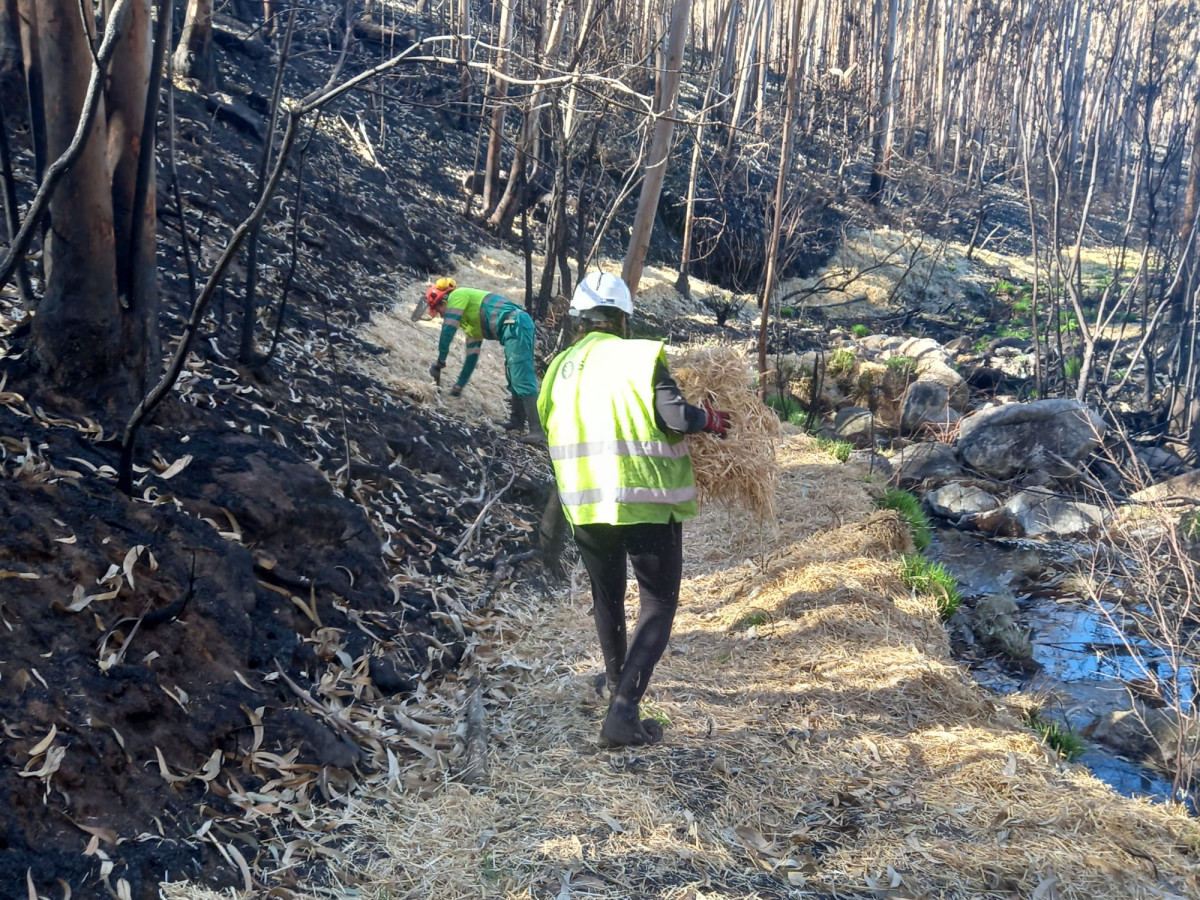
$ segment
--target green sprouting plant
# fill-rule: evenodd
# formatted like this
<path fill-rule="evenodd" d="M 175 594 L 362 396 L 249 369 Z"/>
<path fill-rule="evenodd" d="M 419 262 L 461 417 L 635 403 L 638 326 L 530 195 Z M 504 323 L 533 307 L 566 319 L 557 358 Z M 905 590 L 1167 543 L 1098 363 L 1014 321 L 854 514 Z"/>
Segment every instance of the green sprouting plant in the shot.
<path fill-rule="evenodd" d="M 749 612 L 740 617 L 730 628 L 731 631 L 743 631 L 753 627 L 763 626 L 769 624 L 772 620 L 771 615 L 765 610 L 757 609 Z"/>
<path fill-rule="evenodd" d="M 1077 379 L 1080 374 L 1082 366 L 1082 362 L 1080 358 L 1073 357 L 1065 360 L 1064 367 L 1064 372 L 1066 377 L 1071 380 Z"/>
<path fill-rule="evenodd" d="M 1027 725 L 1039 734 L 1044 743 L 1051 747 L 1064 759 L 1068 761 L 1075 761 L 1085 751 L 1085 743 L 1081 737 L 1071 730 L 1056 722 L 1045 719 L 1034 709 L 1026 715 L 1025 720 Z"/>
<path fill-rule="evenodd" d="M 1200 537 L 1200 511 L 1184 513 L 1180 518 L 1177 526 L 1179 533 L 1189 540 L 1194 540 Z"/>
<path fill-rule="evenodd" d="M 851 328 L 851 333 L 856 337 L 861 339 L 871 334 L 871 330 L 866 324 L 858 323 Z"/>
<path fill-rule="evenodd" d="M 804 411 L 800 409 L 795 409 L 787 415 L 787 421 L 792 425 L 801 428 L 806 426 L 808 419 L 808 414 Z"/>
<path fill-rule="evenodd" d="M 1013 312 L 1018 314 L 1027 315 L 1030 311 L 1032 307 L 1032 300 L 1028 297 L 1020 297 L 1013 302 L 1012 307 Z"/>
<path fill-rule="evenodd" d="M 999 279 L 994 286 L 994 293 L 999 294 L 1011 294 L 1016 286 L 1011 282 L 1005 279 Z"/>
<path fill-rule="evenodd" d="M 920 594 L 935 597 L 939 615 L 943 621 L 948 620 L 958 609 L 962 600 L 957 581 L 942 563 L 929 560 L 917 553 L 905 555 L 902 560 L 901 576 L 906 586 Z"/>
<path fill-rule="evenodd" d="M 973 346 L 973 351 L 980 353 L 986 352 L 987 349 L 991 342 L 991 338 L 984 336 L 976 340 Z"/>
<path fill-rule="evenodd" d="M 668 715 L 660 708 L 652 704 L 643 702 L 640 706 L 639 711 L 640 718 L 649 718 L 658 722 L 664 729 L 672 727 L 672 723 Z"/>
<path fill-rule="evenodd" d="M 996 336 L 1001 338 L 1012 337 L 1024 340 L 1030 339 L 1031 333 L 1031 329 L 1027 326 L 1009 323 L 1005 323 L 997 327 L 995 332 Z"/>
<path fill-rule="evenodd" d="M 783 318 L 793 318 L 795 315 L 795 309 L 790 306 L 785 306 L 780 309 L 780 316 Z"/>
<path fill-rule="evenodd" d="M 736 320 L 745 306 L 745 297 L 726 291 L 719 291 L 713 294 L 699 297 L 699 302 L 715 316 L 717 325 L 722 328 L 731 319 Z"/>
<path fill-rule="evenodd" d="M 902 355 L 890 357 L 884 361 L 886 368 L 895 371 L 901 371 L 907 374 L 915 373 L 916 367 L 916 362 L 913 358 Z"/>
<path fill-rule="evenodd" d="M 766 397 L 766 405 L 774 409 L 781 420 L 791 421 L 793 415 L 801 414 L 803 411 L 799 404 L 790 396 L 770 395 Z"/>
<path fill-rule="evenodd" d="M 905 490 L 890 487 L 878 502 L 880 508 L 896 510 L 908 523 L 916 549 L 923 552 L 931 543 L 931 527 L 929 518 L 919 498 Z"/>
<path fill-rule="evenodd" d="M 826 365 L 826 369 L 828 373 L 835 375 L 852 370 L 855 364 L 855 356 L 853 352 L 845 348 L 838 348 L 832 352 Z"/>
<path fill-rule="evenodd" d="M 853 448 L 851 444 L 846 441 L 827 438 L 818 438 L 817 443 L 819 449 L 829 452 L 841 463 L 846 462 L 850 457 Z"/>
<path fill-rule="evenodd" d="M 491 882 L 496 882 L 501 880 L 505 875 L 504 871 L 497 867 L 493 851 L 489 849 L 484 852 L 481 862 L 480 873 L 485 880 Z"/>

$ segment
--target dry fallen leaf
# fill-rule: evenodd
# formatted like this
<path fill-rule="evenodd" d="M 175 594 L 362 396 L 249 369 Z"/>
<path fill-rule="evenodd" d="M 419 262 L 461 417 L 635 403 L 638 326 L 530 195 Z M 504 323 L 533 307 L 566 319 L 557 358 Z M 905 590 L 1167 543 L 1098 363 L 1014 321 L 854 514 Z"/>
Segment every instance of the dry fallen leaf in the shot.
<path fill-rule="evenodd" d="M 34 757 L 39 756 L 47 750 L 53 742 L 57 734 L 57 726 L 52 724 L 50 732 L 37 744 L 29 751 L 29 756 Z"/>
<path fill-rule="evenodd" d="M 192 454 L 187 454 L 177 460 L 160 473 L 159 477 L 165 480 L 172 478 L 181 472 L 190 464 L 193 459 Z"/>

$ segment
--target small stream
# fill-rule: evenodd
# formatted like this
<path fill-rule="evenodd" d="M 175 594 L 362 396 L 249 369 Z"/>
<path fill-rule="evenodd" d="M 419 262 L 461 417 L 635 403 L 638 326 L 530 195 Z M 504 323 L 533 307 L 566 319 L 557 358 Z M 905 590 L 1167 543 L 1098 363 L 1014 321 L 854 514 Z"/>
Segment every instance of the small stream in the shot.
<path fill-rule="evenodd" d="M 1011 620 L 1030 638 L 1033 665 L 1015 665 L 969 643 L 951 621 L 951 633 L 956 659 L 968 666 L 977 682 L 1002 695 L 1022 690 L 1059 699 L 1042 710 L 1045 717 L 1079 733 L 1099 715 L 1131 707 L 1125 682 L 1142 678 L 1143 672 L 1102 611 L 1071 587 L 1071 575 L 1098 552 L 1095 544 L 1048 543 L 1026 540 L 998 540 L 945 528 L 936 528 L 926 557 L 943 563 L 959 582 L 966 607 L 986 598 L 1010 597 Z M 1111 748 L 1089 742 L 1083 755 L 1076 760 L 1122 794 L 1167 800 L 1171 794 L 1171 780 L 1150 768 L 1117 755 Z M 1154 660 L 1155 648 L 1130 638 L 1130 642 L 1147 660 Z M 1181 689 L 1191 694 L 1190 683 Z"/>

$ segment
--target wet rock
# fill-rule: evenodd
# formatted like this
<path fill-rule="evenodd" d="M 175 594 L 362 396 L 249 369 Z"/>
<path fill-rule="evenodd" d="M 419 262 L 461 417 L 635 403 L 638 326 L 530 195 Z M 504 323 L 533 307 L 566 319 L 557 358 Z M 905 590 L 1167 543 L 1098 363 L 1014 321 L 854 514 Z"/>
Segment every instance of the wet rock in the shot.
<path fill-rule="evenodd" d="M 905 488 L 932 481 L 944 482 L 962 474 L 962 469 L 953 448 L 943 442 L 922 442 L 902 449 L 892 460 L 897 482 L 900 487 Z"/>
<path fill-rule="evenodd" d="M 1041 492 L 1022 491 L 1009 499 L 1005 505 L 1006 510 L 1020 522 L 1024 534 L 1029 537 L 1078 535 L 1091 533 L 1103 525 L 1105 518 L 1103 510 L 1096 506 Z"/>
<path fill-rule="evenodd" d="M 932 512 L 940 517 L 955 521 L 965 516 L 971 516 L 997 509 L 1002 503 L 990 493 L 975 485 L 954 482 L 943 486 L 929 493 L 925 499 Z"/>
<path fill-rule="evenodd" d="M 866 408 L 853 406 L 840 409 L 835 416 L 832 426 L 834 432 L 839 438 L 849 441 L 857 447 L 869 447 L 880 430 L 873 414 Z"/>
<path fill-rule="evenodd" d="M 1073 461 L 1084 459 L 1099 446 L 1105 432 L 1104 419 L 1083 404 L 1072 400 L 1044 400 L 1031 403 L 1013 403 L 981 410 L 964 418 L 960 423 L 957 449 L 964 463 L 988 475 L 998 478 L 1009 478 L 1023 472 L 1042 471 L 1061 476 L 1074 474 L 1077 469 Z"/>
<path fill-rule="evenodd" d="M 1131 709 L 1110 712 L 1092 721 L 1082 731 L 1083 737 L 1111 748 L 1122 755 L 1164 772 L 1171 773 L 1180 765 L 1189 765 L 1200 751 L 1200 725 L 1186 717 L 1181 721 L 1177 712 L 1168 708 L 1154 708 L 1135 700 Z"/>

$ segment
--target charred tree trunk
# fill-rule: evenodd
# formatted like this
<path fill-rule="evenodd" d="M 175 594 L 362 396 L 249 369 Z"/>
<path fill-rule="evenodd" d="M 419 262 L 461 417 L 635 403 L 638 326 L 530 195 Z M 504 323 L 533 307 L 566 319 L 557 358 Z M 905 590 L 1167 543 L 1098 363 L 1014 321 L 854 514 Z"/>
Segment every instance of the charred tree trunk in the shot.
<path fill-rule="evenodd" d="M 175 71 L 182 77 L 194 79 L 200 83 L 202 91 L 209 92 L 217 88 L 217 70 L 212 48 L 212 23 L 213 7 L 212 0 L 188 0 L 182 32 L 172 60 Z"/>
<path fill-rule="evenodd" d="M 32 327 L 35 360 L 54 386 L 78 399 L 100 403 L 108 390 L 123 407 L 133 399 L 134 388 L 128 371 L 124 371 L 121 342 L 123 311 L 117 288 L 112 182 L 108 170 L 104 104 L 101 100 L 87 132 L 82 154 L 62 178 L 49 203 L 50 225 L 44 247 L 45 291 Z M 42 74 L 39 83 L 44 104 L 39 111 L 45 118 L 47 156 L 57 159 L 71 145 L 87 93 L 92 66 L 91 43 L 75 0 L 41 0 L 36 5 L 36 26 L 30 43 L 38 55 L 26 68 Z"/>
<path fill-rule="evenodd" d="M 872 173 L 866 196 L 873 205 L 881 201 L 889 170 L 894 130 L 895 108 L 895 48 L 898 25 L 898 0 L 888 0 L 887 20 L 884 24 L 885 36 L 881 65 L 880 84 L 880 103 L 879 122 L 874 136 Z"/>
<path fill-rule="evenodd" d="M 772 296 L 777 276 L 778 260 L 786 193 L 787 176 L 792 164 L 792 151 L 795 122 L 799 54 L 799 33 L 800 15 L 794 15 L 792 25 L 792 38 L 787 73 L 785 116 L 777 180 L 773 200 L 773 215 L 771 229 L 766 249 L 766 270 L 761 303 L 758 348 L 759 389 L 760 397 L 765 397 L 767 382 L 767 333 Z"/>
<path fill-rule="evenodd" d="M 689 16 L 690 0 L 675 0 L 672 5 L 666 62 L 662 74 L 662 82 L 650 152 L 623 269 L 623 277 L 632 294 L 636 294 L 648 250 L 667 163 L 674 123 L 674 117 L 680 79 L 683 51 Z"/>
<path fill-rule="evenodd" d="M 157 337 L 156 253 L 155 126 L 159 78 L 152 78 L 151 0 L 133 0 L 113 59 L 106 94 L 108 162 L 112 175 L 113 223 L 118 297 L 122 311 L 120 336 L 124 368 L 139 379 L 138 394 L 144 392 L 144 382 L 150 360 L 158 361 L 160 353 Z M 166 2 L 161 11 L 165 25 Z M 116 3 L 109 0 L 109 15 Z M 149 103 L 153 85 L 153 103 Z"/>
<path fill-rule="evenodd" d="M 32 145 L 34 152 L 34 176 L 40 183 L 47 164 L 45 108 L 42 63 L 39 41 L 39 3 L 35 0 L 17 0 L 17 12 L 19 17 L 21 48 L 24 65 L 25 83 Z"/>
<path fill-rule="evenodd" d="M 505 77 L 509 69 L 508 45 L 511 39 L 513 6 L 517 0 L 501 0 L 498 41 L 495 64 L 497 72 L 492 91 L 490 125 L 482 193 L 483 213 L 485 219 L 494 210 L 499 195 L 501 155 L 503 140 L 504 106 L 507 93 L 507 81 Z"/>

